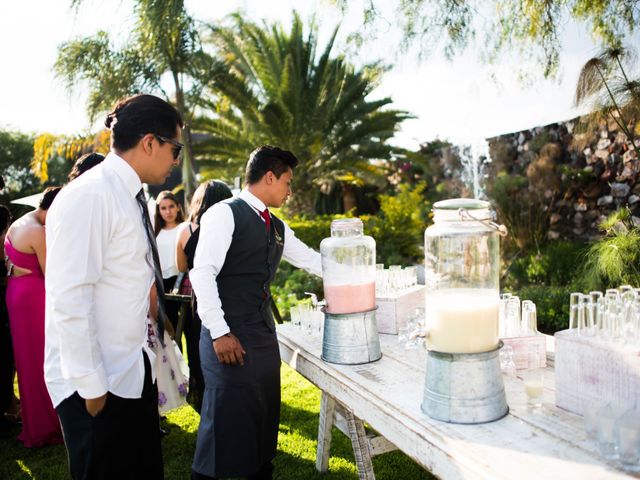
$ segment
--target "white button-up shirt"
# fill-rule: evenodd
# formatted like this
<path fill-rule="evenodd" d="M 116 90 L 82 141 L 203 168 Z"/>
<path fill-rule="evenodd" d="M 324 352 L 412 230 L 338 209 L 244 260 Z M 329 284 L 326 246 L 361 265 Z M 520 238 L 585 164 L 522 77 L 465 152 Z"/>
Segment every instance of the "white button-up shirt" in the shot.
<path fill-rule="evenodd" d="M 77 391 L 82 398 L 96 398 L 109 391 L 123 398 L 139 398 L 142 392 L 145 372 L 142 351 L 146 350 L 152 366 L 155 357 L 146 345 L 150 287 L 155 279 L 148 259 L 149 251 L 140 207 L 134 198 L 142 186 L 138 176 L 128 163 L 113 153 L 109 153 L 103 162 L 63 188 L 49 210 L 46 225 L 47 256 L 45 282 L 46 287 L 45 348 L 45 379 L 54 407 Z"/>
<path fill-rule="evenodd" d="M 208 209 L 201 218 L 200 227 L 200 235 L 194 259 L 194 268 L 188 273 L 193 289 L 198 301 L 198 313 L 204 326 L 210 330 L 211 337 L 215 339 L 231 331 L 225 320 L 217 285 L 216 278 L 223 266 L 231 243 L 235 225 L 233 215 L 230 206 L 225 203 L 217 203 Z M 302 268 L 318 276 L 322 276 L 322 267 L 320 254 L 307 246 L 295 236 L 294 231 L 283 221 L 285 230 L 283 254 L 282 258 L 297 267 Z M 252 206 L 258 216 L 266 207 L 263 202 L 246 189 L 243 189 L 238 197 Z"/>

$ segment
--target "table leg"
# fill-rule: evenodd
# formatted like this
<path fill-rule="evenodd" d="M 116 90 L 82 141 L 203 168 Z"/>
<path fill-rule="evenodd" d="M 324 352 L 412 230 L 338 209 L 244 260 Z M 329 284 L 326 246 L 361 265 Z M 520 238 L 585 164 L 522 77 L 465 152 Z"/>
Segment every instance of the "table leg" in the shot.
<path fill-rule="evenodd" d="M 371 453 L 369 449 L 369 445 L 363 422 L 358 418 L 354 416 L 353 412 L 345 408 L 345 418 L 347 422 L 348 429 L 354 452 L 359 478 L 361 480 L 376 480 L 373 469 Z"/>
<path fill-rule="evenodd" d="M 334 422 L 335 408 L 335 400 L 325 392 L 322 392 L 321 399 L 319 423 L 318 436 L 318 443 L 316 459 L 316 469 L 320 472 L 326 472 L 328 468 L 328 463 L 332 438 L 332 427 Z"/>

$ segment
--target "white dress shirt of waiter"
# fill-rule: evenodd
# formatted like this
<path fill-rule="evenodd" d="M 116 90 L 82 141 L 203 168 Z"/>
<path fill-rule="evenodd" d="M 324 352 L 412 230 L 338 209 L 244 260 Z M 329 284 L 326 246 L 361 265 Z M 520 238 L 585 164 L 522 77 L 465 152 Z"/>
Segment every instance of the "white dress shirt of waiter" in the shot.
<path fill-rule="evenodd" d="M 157 395 L 152 368 L 154 356 L 147 346 L 147 316 L 149 309 L 150 288 L 155 285 L 151 243 L 148 238 L 138 195 L 142 188 L 142 182 L 162 185 L 179 161 L 182 120 L 175 108 L 163 100 L 150 95 L 136 95 L 118 103 L 104 124 L 111 130 L 111 151 L 103 162 L 66 186 L 52 207 L 47 222 L 47 251 L 45 343 L 45 377 L 48 389 L 61 421 L 69 458 L 70 473 L 73 478 L 163 478 L 162 460 L 157 419 Z"/>
<path fill-rule="evenodd" d="M 189 273 L 193 287 L 198 296 L 198 312 L 205 327 L 209 329 L 214 339 L 224 336 L 231 331 L 225 320 L 216 282 L 212 282 L 220 271 L 224 263 L 232 239 L 234 228 L 234 219 L 230 208 L 225 202 L 220 202 L 209 208 L 201 218 L 201 238 L 207 238 L 206 242 L 202 241 L 198 243 L 194 268 Z M 322 276 L 322 265 L 319 253 L 310 248 L 297 238 L 291 228 L 283 220 L 285 231 L 285 241 L 282 258 L 296 267 L 304 269 L 320 277 Z M 246 187 L 240 192 L 239 197 L 253 207 L 257 216 L 268 207 Z M 289 195 L 288 192 L 281 202 L 275 201 L 275 205 L 279 206 Z"/>

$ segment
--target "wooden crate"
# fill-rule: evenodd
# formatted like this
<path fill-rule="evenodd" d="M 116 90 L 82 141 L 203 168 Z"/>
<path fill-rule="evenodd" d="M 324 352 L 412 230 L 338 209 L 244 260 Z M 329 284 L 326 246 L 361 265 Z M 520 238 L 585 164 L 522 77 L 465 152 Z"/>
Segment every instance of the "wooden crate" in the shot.
<path fill-rule="evenodd" d="M 425 296 L 425 285 L 415 285 L 398 296 L 388 297 L 376 297 L 376 303 L 378 308 L 376 314 L 379 333 L 392 334 L 397 334 L 399 329 L 405 326 L 409 317 L 414 314 L 416 308 L 424 308 Z"/>
<path fill-rule="evenodd" d="M 556 405 L 561 408 L 582 415 L 586 405 L 610 403 L 622 407 L 640 402 L 640 345 L 621 345 L 578 334 L 573 330 L 566 330 L 555 333 L 556 352 L 555 358 Z"/>
<path fill-rule="evenodd" d="M 547 363 L 546 352 L 546 336 L 542 334 L 527 336 L 501 338 L 505 346 L 508 345 L 512 347 L 513 351 L 513 359 L 517 370 L 520 370 L 532 368 L 541 368 L 546 367 Z M 530 345 L 538 345 L 538 349 L 540 361 L 539 365 L 529 365 L 529 359 L 528 357 Z"/>

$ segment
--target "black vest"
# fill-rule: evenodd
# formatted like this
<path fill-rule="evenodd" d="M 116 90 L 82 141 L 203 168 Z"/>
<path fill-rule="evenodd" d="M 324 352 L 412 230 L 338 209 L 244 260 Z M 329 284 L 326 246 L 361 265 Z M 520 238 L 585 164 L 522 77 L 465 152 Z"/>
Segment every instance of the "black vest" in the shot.
<path fill-rule="evenodd" d="M 264 221 L 248 203 L 238 197 L 227 202 L 232 211 L 235 225 L 231 243 L 224 263 L 217 277 L 218 290 L 226 320 L 231 330 L 253 320 L 249 317 L 260 315 L 271 331 L 276 330 L 272 314 L 270 286 L 280 262 L 284 245 L 284 223 L 272 214 L 269 236 L 267 234 Z"/>

